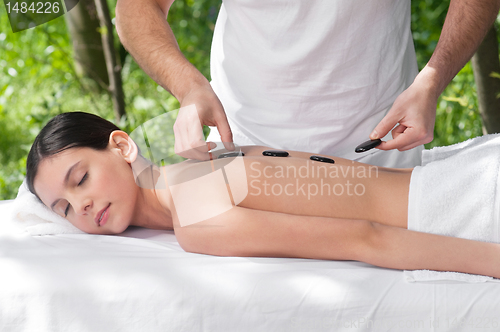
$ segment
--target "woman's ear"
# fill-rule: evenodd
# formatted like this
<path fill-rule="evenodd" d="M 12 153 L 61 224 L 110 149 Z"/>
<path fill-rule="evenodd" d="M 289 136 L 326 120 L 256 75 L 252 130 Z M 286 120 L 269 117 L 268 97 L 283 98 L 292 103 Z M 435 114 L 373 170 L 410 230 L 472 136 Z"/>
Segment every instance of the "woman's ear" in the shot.
<path fill-rule="evenodd" d="M 120 130 L 115 130 L 110 134 L 109 141 L 109 147 L 118 149 L 126 161 L 130 164 L 136 160 L 138 154 L 138 150 L 137 146 L 133 140 L 128 136 L 128 134 Z"/>

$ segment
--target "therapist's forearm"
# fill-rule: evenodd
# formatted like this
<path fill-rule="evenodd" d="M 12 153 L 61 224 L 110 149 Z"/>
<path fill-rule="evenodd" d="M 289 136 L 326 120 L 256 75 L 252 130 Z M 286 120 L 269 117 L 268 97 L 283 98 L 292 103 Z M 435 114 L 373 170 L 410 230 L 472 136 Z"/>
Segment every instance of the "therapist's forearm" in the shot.
<path fill-rule="evenodd" d="M 500 0 L 451 0 L 449 8 L 442 31 L 440 38 L 431 59 L 419 75 L 426 78 L 426 84 L 430 86 L 437 96 L 441 94 L 452 79 L 470 59 L 478 47 L 497 16 L 500 6 Z"/>
<path fill-rule="evenodd" d="M 160 4 L 154 0 L 118 0 L 116 8 L 116 28 L 121 41 L 126 48 L 142 68 L 151 78 L 181 101 L 188 92 L 196 87 L 209 84 L 206 78 L 184 57 L 179 48 L 174 35 L 166 19 L 172 1 L 164 1 Z"/>
<path fill-rule="evenodd" d="M 372 250 L 365 252 L 361 260 L 374 265 L 391 268 L 412 270 L 419 269 L 427 269 L 441 271 L 451 271 L 484 275 L 500 278 L 500 244 L 483 242 L 412 231 L 396 227 L 387 226 L 374 223 L 374 235 L 372 243 Z"/>

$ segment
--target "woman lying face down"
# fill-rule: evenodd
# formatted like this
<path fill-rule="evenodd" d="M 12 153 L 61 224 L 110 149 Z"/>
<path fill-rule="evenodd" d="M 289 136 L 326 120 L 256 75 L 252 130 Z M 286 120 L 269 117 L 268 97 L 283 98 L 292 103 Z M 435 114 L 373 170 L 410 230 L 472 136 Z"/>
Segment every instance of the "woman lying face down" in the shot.
<path fill-rule="evenodd" d="M 269 147 L 253 146 L 241 147 L 246 157 L 238 157 L 242 162 L 239 168 L 231 170 L 227 160 L 189 161 L 152 170 L 145 176 L 165 185 L 138 187 L 132 165 L 142 158 L 135 144 L 128 135 L 109 122 L 93 115 L 77 112 L 62 114 L 52 119 L 36 138 L 28 157 L 27 166 L 27 181 L 29 189 L 47 206 L 85 232 L 96 234 L 119 234 L 131 225 L 157 229 L 173 229 L 180 244 L 185 251 L 222 256 L 290 257 L 341 260 L 357 260 L 384 267 L 400 269 L 425 269 L 463 272 L 500 277 L 500 249 L 498 244 L 476 241 L 407 230 L 408 198 L 412 169 L 396 169 L 373 166 L 335 157 L 335 165 L 309 161 L 309 153 L 291 151 L 288 158 L 264 157 L 261 152 Z M 214 179 L 220 174 L 215 171 L 225 168 L 225 184 L 219 185 Z M 193 182 L 202 177 L 203 181 Z"/>

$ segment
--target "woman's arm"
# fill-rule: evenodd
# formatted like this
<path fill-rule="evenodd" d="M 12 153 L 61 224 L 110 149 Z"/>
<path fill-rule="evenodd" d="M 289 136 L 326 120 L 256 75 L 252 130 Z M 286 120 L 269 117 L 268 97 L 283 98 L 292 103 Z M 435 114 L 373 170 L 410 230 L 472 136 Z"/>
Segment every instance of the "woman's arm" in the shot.
<path fill-rule="evenodd" d="M 175 232 L 183 249 L 190 252 L 222 256 L 288 257 L 336 260 L 357 260 L 383 267 L 398 269 L 426 269 L 461 272 L 500 277 L 499 265 L 500 257 L 500 248 L 498 244 L 488 243 L 418 232 L 362 220 L 342 219 L 294 215 L 237 207 L 213 218 L 185 227 L 176 226 Z"/>
<path fill-rule="evenodd" d="M 373 231 L 372 223 L 364 220 L 338 219 L 323 217 L 296 215 L 266 211 L 235 206 L 229 210 L 215 217 L 184 227 L 179 226 L 175 212 L 173 213 L 175 233 L 179 243 L 184 250 L 191 252 L 221 256 L 283 257 L 342 260 L 359 260 L 363 257 L 362 252 L 366 251 Z"/>

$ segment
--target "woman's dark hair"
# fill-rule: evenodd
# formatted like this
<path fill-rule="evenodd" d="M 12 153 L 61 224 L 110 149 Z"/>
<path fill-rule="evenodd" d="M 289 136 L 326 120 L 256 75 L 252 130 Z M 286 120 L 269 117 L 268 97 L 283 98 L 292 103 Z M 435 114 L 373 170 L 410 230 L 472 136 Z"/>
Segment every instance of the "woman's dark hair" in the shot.
<path fill-rule="evenodd" d="M 34 180 L 37 174 L 38 166 L 43 159 L 54 155 L 70 148 L 85 147 L 91 148 L 97 150 L 104 150 L 108 145 L 110 134 L 116 130 L 120 130 L 116 125 L 98 116 L 92 114 L 81 112 L 71 112 L 57 115 L 49 121 L 36 137 L 27 158 L 26 173 L 26 180 L 29 190 L 36 195 L 34 187 Z"/>

